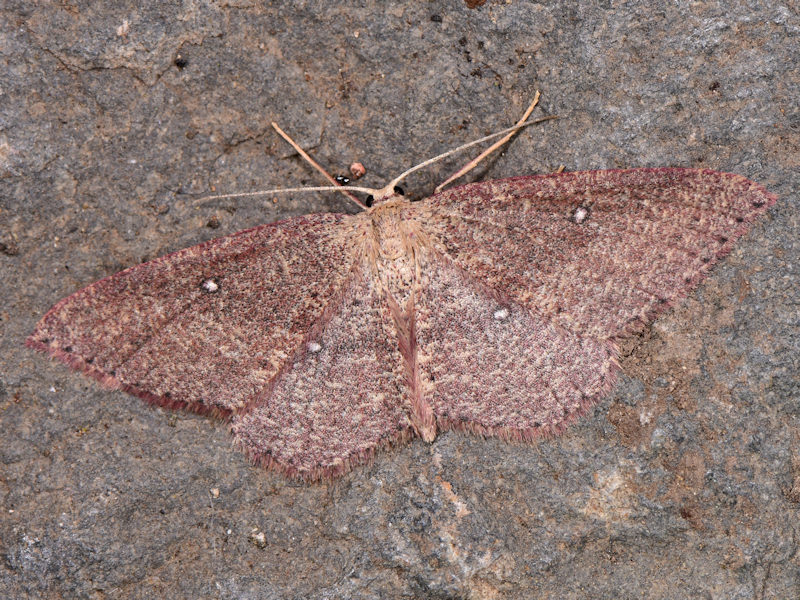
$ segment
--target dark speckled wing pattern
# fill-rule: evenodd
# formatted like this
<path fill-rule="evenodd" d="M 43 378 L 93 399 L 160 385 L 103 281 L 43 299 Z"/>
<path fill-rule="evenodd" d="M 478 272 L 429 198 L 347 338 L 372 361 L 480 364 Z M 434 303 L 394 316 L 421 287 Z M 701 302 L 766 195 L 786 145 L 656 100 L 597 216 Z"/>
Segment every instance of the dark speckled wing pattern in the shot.
<path fill-rule="evenodd" d="M 369 459 L 376 449 L 419 435 L 431 441 L 437 430 L 456 428 L 520 441 L 560 431 L 612 388 L 617 370 L 615 341 L 642 327 L 696 285 L 711 267 L 776 199 L 761 187 L 739 176 L 693 169 L 636 169 L 624 171 L 593 171 L 491 181 L 454 188 L 412 205 L 397 197 L 358 215 L 309 215 L 251 229 L 189 248 L 108 277 L 59 302 L 39 323 L 27 343 L 102 381 L 160 405 L 230 418 L 237 445 L 257 462 L 307 481 L 333 476 Z"/>
<path fill-rule="evenodd" d="M 304 479 L 315 479 L 337 475 L 369 459 L 376 449 L 409 438 L 412 434 L 405 401 L 409 391 L 406 382 L 395 373 L 404 361 L 399 350 L 397 333 L 386 311 L 385 300 L 376 288 L 374 280 L 363 270 L 359 270 L 335 300 L 336 306 L 322 330 L 311 338 L 304 352 L 298 356 L 294 364 L 277 378 L 270 393 L 263 395 L 253 408 L 234 417 L 233 428 L 236 444 L 258 463 Z"/>
<path fill-rule="evenodd" d="M 425 285 L 421 287 L 416 306 L 417 358 L 425 401 L 431 408 L 438 430 L 455 428 L 511 440 L 531 440 L 536 436 L 558 433 L 613 386 L 617 370 L 615 347 L 607 341 L 573 333 L 476 281 L 445 257 L 440 256 L 425 269 Z"/>
<path fill-rule="evenodd" d="M 761 186 L 737 175 L 697 169 L 662 168 L 578 172 L 490 181 L 455 188 L 431 197 L 421 209 L 427 230 L 441 251 L 472 277 L 505 296 L 577 334 L 612 340 L 638 329 L 669 304 L 682 297 L 708 272 L 713 264 L 732 249 L 735 242 L 776 199 Z"/>
<path fill-rule="evenodd" d="M 438 255 L 430 259 L 418 305 L 418 352 L 424 386 L 440 429 L 453 427 L 523 441 L 542 433 L 557 433 L 611 389 L 617 372 L 615 341 L 641 328 L 669 305 L 687 294 L 761 214 L 775 202 L 775 197 L 742 176 L 703 170 L 669 168 L 580 172 L 499 180 L 467 185 L 440 193 L 414 209 Z"/>
<path fill-rule="evenodd" d="M 345 225 L 351 221 L 346 215 L 318 214 L 261 226 L 189 248 L 134 267 L 96 282 L 61 301 L 46 314 L 28 340 L 28 344 L 90 374 L 109 387 L 120 388 L 156 404 L 227 417 L 262 391 L 302 348 L 305 338 L 351 275 L 356 259 L 353 247 L 355 241 Z"/>

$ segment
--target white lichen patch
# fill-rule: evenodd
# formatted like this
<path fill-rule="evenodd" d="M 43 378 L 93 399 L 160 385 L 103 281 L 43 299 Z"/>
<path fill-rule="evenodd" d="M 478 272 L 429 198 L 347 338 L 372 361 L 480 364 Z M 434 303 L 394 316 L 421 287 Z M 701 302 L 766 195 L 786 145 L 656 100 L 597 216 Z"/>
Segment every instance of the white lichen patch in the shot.
<path fill-rule="evenodd" d="M 318 342 L 310 342 L 307 346 L 308 351 L 313 354 L 319 353 L 321 351 L 322 347 Z"/>
<path fill-rule="evenodd" d="M 126 37 L 130 30 L 130 24 L 127 19 L 123 19 L 122 24 L 117 27 L 116 32 L 117 36 L 122 37 Z"/>
<path fill-rule="evenodd" d="M 207 279 L 202 283 L 202 287 L 206 292 L 213 293 L 218 291 L 219 286 L 215 280 L 211 279 Z"/>
<path fill-rule="evenodd" d="M 268 542 L 265 533 L 257 529 L 253 529 L 249 536 L 249 541 L 255 546 L 260 549 L 266 548 Z"/>
<path fill-rule="evenodd" d="M 632 491 L 629 479 L 630 466 L 624 464 L 623 469 L 616 468 L 594 473 L 594 484 L 589 491 L 587 502 L 583 509 L 584 514 L 607 522 L 618 522 L 626 520 L 633 514 L 635 506 L 635 496 Z"/>

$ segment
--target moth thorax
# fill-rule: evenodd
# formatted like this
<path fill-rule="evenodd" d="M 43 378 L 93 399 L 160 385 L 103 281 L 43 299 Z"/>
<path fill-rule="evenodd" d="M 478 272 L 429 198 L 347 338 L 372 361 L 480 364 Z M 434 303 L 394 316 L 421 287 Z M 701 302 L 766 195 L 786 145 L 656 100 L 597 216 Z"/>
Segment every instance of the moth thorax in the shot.
<path fill-rule="evenodd" d="M 405 224 L 394 209 L 373 215 L 373 229 L 378 255 L 385 260 L 396 260 L 413 255 L 413 242 Z"/>

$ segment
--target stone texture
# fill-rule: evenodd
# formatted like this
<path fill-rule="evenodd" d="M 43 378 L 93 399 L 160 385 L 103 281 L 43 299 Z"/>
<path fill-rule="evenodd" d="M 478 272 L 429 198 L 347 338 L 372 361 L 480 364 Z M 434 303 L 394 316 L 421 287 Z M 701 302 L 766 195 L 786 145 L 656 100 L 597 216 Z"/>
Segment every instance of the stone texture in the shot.
<path fill-rule="evenodd" d="M 790 598 L 800 596 L 800 566 L 794 525 L 800 508 L 800 341 L 798 307 L 800 144 L 799 14 L 790 3 L 585 3 L 487 2 L 474 9 L 455 1 L 388 6 L 382 3 L 176 4 L 89 6 L 6 2 L 0 12 L 0 270 L 4 287 L 0 368 L 0 597 L 441 598 Z M 447 432 L 430 445 L 417 440 L 330 484 L 302 485 L 251 466 L 230 446 L 225 427 L 207 418 L 156 410 L 121 392 L 111 392 L 22 346 L 37 320 L 59 298 L 129 265 L 217 236 L 295 214 L 352 210 L 344 197 L 313 195 L 196 204 L 199 194 L 320 183 L 268 126 L 274 119 L 333 172 L 345 173 L 354 160 L 366 165 L 365 185 L 377 185 L 417 161 L 514 122 L 539 87 L 544 113 L 562 117 L 523 133 L 505 151 L 467 177 L 497 178 L 537 172 L 643 166 L 688 166 L 736 172 L 765 185 L 780 200 L 689 299 L 623 348 L 623 377 L 612 395 L 565 435 L 530 447 Z M 421 198 L 465 160 L 455 160 L 412 176 L 406 192 Z"/>

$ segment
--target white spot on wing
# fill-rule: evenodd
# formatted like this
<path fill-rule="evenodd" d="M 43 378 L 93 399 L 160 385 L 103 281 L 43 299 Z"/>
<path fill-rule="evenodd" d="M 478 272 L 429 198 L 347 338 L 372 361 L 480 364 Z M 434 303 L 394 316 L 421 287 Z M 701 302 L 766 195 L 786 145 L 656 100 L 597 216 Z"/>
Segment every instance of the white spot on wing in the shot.
<path fill-rule="evenodd" d="M 581 206 L 575 209 L 573 213 L 573 219 L 576 224 L 580 224 L 584 222 L 588 218 L 589 214 L 589 209 Z"/>
<path fill-rule="evenodd" d="M 509 315 L 509 310 L 504 307 L 494 311 L 493 316 L 495 320 L 499 321 L 503 321 L 507 319 Z"/>
<path fill-rule="evenodd" d="M 206 292 L 213 293 L 219 290 L 219 285 L 212 279 L 207 279 L 202 283 L 202 287 Z"/>
<path fill-rule="evenodd" d="M 322 347 L 319 343 L 315 342 L 310 342 L 307 347 L 308 351 L 313 354 L 315 354 L 321 351 Z"/>

